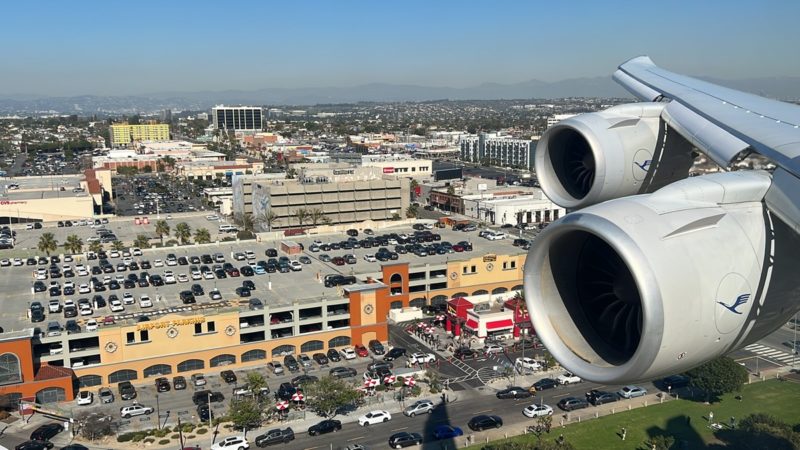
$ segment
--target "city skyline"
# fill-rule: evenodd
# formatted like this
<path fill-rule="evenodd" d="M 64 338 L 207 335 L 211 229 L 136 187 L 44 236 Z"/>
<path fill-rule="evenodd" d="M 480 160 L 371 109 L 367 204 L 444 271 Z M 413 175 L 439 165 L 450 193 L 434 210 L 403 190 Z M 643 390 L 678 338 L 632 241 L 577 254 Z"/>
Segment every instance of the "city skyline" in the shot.
<path fill-rule="evenodd" d="M 367 3 L 349 4 L 346 9 L 322 2 L 305 2 L 300 5 L 241 3 L 234 9 L 217 10 L 205 2 L 167 4 L 140 2 L 135 6 L 96 3 L 62 4 L 54 2 L 36 10 L 22 4 L 7 5 L 7 16 L 16 18 L 1 33 L 6 39 L 4 84 L 0 91 L 1 96 L 145 95 L 153 93 L 291 88 L 348 87 L 374 83 L 462 88 L 489 83 L 511 84 L 534 80 L 550 82 L 576 78 L 608 76 L 608 69 L 631 57 L 646 53 L 660 64 L 674 71 L 722 79 L 799 76 L 800 66 L 792 46 L 798 33 L 791 21 L 800 11 L 798 4 L 778 1 L 749 5 L 742 2 L 681 3 L 663 11 L 654 5 L 625 2 L 597 5 L 585 1 L 570 6 L 504 3 L 488 9 L 477 3 L 440 2 L 434 5 L 406 1 L 402 8 Z"/>

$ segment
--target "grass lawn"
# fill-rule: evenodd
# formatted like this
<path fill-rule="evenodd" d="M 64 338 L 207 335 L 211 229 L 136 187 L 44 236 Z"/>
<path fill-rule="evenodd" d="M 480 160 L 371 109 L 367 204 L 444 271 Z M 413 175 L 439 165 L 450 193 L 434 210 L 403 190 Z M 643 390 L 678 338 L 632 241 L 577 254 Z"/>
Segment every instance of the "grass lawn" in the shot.
<path fill-rule="evenodd" d="M 624 412 L 558 428 L 559 417 L 554 414 L 553 428 L 547 439 L 553 439 L 563 432 L 565 439 L 579 449 L 635 449 L 644 448 L 644 443 L 649 437 L 661 434 L 671 434 L 677 443 L 686 440 L 690 449 L 704 448 L 709 444 L 721 442 L 708 427 L 708 413 L 713 412 L 715 421 L 727 426 L 732 416 L 738 421 L 750 414 L 758 412 L 768 413 L 792 425 L 800 423 L 800 408 L 797 403 L 800 398 L 800 383 L 772 380 L 744 386 L 741 401 L 735 399 L 737 394 L 724 395 L 720 402 L 708 405 L 700 401 L 678 400 Z M 521 443 L 535 442 L 536 436 L 528 435 L 508 439 Z M 622 441 L 619 434 L 622 427 L 627 429 L 626 441 Z M 473 445 L 470 449 L 480 449 L 483 445 Z"/>

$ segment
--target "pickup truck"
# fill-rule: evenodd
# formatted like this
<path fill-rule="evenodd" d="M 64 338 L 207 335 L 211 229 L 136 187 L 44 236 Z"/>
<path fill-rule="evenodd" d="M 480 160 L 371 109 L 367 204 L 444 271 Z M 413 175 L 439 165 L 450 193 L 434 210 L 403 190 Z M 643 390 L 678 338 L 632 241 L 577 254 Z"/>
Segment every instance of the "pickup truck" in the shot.
<path fill-rule="evenodd" d="M 583 380 L 581 378 L 569 372 L 565 372 L 564 374 L 557 376 L 557 380 L 560 385 L 565 385 L 570 384 L 579 383 Z"/>
<path fill-rule="evenodd" d="M 285 429 L 273 429 L 268 431 L 264 434 L 256 437 L 255 442 L 257 447 L 264 447 L 277 444 L 285 444 L 293 440 L 294 440 L 294 433 L 292 428 L 288 427 Z"/>

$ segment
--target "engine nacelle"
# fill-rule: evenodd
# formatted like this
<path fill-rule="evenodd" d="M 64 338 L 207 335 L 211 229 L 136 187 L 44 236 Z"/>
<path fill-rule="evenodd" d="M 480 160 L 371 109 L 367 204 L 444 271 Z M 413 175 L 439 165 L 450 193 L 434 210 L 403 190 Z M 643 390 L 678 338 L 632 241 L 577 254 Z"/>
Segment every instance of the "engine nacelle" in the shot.
<path fill-rule="evenodd" d="M 652 194 L 616 199 L 572 213 L 552 224 L 538 236 L 527 258 L 524 277 L 525 295 L 535 331 L 555 358 L 565 367 L 583 378 L 602 383 L 628 383 L 681 372 L 755 341 L 783 325 L 800 307 L 794 293 L 800 284 L 796 276 L 781 277 L 785 282 L 775 283 L 775 271 L 793 272 L 797 266 L 797 238 L 779 243 L 780 236 L 795 236 L 787 226 L 785 234 L 761 201 L 772 183 L 769 174 L 758 172 L 740 172 L 702 176 L 679 181 Z M 777 253 L 780 243 L 788 248 Z"/>
<path fill-rule="evenodd" d="M 536 175 L 544 192 L 553 202 L 568 209 L 584 207 L 614 198 L 638 193 L 650 169 L 658 140 L 660 116 L 665 104 L 661 103 L 636 103 L 615 106 L 600 112 L 583 114 L 562 121 L 546 130 L 537 145 L 535 156 Z"/>

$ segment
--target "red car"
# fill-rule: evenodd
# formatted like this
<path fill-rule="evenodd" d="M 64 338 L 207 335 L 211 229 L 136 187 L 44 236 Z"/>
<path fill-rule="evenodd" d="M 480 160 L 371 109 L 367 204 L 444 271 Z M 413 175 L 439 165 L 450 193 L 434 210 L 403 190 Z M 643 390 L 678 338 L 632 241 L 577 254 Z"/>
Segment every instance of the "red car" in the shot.
<path fill-rule="evenodd" d="M 355 349 L 356 354 L 360 357 L 368 357 L 369 353 L 366 347 L 362 345 L 357 345 L 356 344 Z"/>
<path fill-rule="evenodd" d="M 345 265 L 346 262 L 344 258 L 342 257 L 335 257 L 331 260 L 334 265 L 341 266 Z"/>
<path fill-rule="evenodd" d="M 454 252 L 462 252 L 464 251 L 464 247 L 458 244 L 454 245 L 453 244 L 452 248 Z"/>

